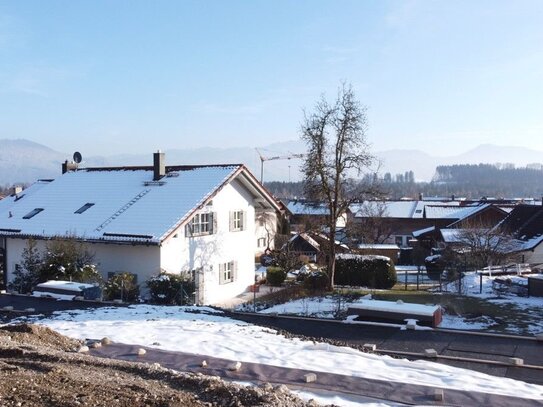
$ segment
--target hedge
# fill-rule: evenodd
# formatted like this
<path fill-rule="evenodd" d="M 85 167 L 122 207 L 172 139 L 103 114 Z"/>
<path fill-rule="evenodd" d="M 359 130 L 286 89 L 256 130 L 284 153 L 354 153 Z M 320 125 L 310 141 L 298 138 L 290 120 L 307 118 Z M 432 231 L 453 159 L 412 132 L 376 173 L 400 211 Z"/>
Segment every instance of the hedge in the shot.
<path fill-rule="evenodd" d="M 362 255 L 338 255 L 336 258 L 336 263 L 334 283 L 337 285 L 358 286 L 381 289 L 390 289 L 396 284 L 397 280 L 396 271 L 393 263 L 390 258 L 382 256 Z"/>
<path fill-rule="evenodd" d="M 190 301 L 195 289 L 195 285 L 194 283 L 187 274 L 181 274 L 161 273 L 151 278 L 146 282 L 151 296 L 151 301 L 158 304 L 168 304 L 183 305 Z"/>
<path fill-rule="evenodd" d="M 274 286 L 279 286 L 283 283 L 286 278 L 287 274 L 285 270 L 279 267 L 271 266 L 267 268 L 266 277 L 266 279 L 268 284 Z"/>

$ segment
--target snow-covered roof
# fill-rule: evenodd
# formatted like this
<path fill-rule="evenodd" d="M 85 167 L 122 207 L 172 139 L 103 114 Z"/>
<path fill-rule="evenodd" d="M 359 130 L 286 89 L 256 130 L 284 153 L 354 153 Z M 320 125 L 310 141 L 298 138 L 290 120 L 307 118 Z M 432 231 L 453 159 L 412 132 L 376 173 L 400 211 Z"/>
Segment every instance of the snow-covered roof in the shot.
<path fill-rule="evenodd" d="M 426 233 L 434 231 L 436 229 L 435 226 L 430 226 L 432 227 L 429 227 L 412 232 L 412 235 L 416 238 Z"/>
<path fill-rule="evenodd" d="M 442 236 L 445 243 L 456 243 L 461 242 L 462 238 L 462 233 L 463 229 L 448 229 L 444 228 L 439 230 Z"/>
<path fill-rule="evenodd" d="M 367 249 L 386 250 L 399 250 L 399 249 L 398 245 L 394 244 L 359 244 L 358 247 L 360 249 Z"/>
<path fill-rule="evenodd" d="M 290 212 L 294 215 L 328 215 L 330 211 L 326 205 L 319 203 L 314 203 L 303 201 L 296 200 L 292 200 L 287 203 L 287 207 Z"/>
<path fill-rule="evenodd" d="M 105 169 L 83 169 L 68 172 L 51 182 L 42 184 L 37 183 L 20 194 L 25 196 L 0 207 L 0 235 L 31 236 L 44 238 L 68 236 L 91 241 L 136 242 L 158 244 L 190 217 L 194 210 L 201 206 L 225 184 L 235 177 L 242 178 L 244 182 L 252 176 L 242 165 L 218 165 L 214 166 L 171 167 L 167 174 L 158 181 L 153 181 L 153 167 Z"/>
<path fill-rule="evenodd" d="M 412 218 L 417 201 L 364 201 L 366 202 L 353 204 L 350 207 L 351 212 L 355 213 L 355 217 L 366 217 L 377 216 L 393 218 Z"/>

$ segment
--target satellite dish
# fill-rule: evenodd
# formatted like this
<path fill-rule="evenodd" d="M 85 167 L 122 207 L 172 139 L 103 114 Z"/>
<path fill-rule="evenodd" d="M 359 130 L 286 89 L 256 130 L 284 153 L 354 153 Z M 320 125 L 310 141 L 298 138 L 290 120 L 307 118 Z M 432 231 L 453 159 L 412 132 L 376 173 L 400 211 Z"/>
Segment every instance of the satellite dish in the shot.
<path fill-rule="evenodd" d="M 73 161 L 78 164 L 81 163 L 82 159 L 82 157 L 81 153 L 76 151 L 73 155 Z"/>

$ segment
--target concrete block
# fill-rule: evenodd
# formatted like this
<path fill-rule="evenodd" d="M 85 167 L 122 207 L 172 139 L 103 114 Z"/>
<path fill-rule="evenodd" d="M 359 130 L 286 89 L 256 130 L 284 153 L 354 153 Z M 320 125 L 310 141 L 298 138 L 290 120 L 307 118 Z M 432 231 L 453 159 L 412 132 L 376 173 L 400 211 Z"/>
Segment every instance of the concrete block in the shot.
<path fill-rule="evenodd" d="M 316 382 L 317 378 L 317 375 L 314 373 L 308 373 L 304 375 L 304 379 L 306 383 Z"/>
<path fill-rule="evenodd" d="M 241 362 L 237 361 L 232 363 L 228 366 L 228 370 L 233 371 L 239 371 L 242 365 Z"/>
<path fill-rule="evenodd" d="M 424 353 L 426 357 L 431 358 L 436 358 L 438 355 L 437 351 L 435 349 L 431 349 L 425 349 Z"/>
<path fill-rule="evenodd" d="M 508 359 L 509 364 L 510 364 L 514 366 L 520 366 L 524 365 L 524 361 L 522 358 L 518 358 L 513 357 L 509 358 Z"/>
<path fill-rule="evenodd" d="M 444 393 L 443 389 L 437 388 L 435 389 L 434 390 L 434 401 L 436 401 L 440 402 L 444 401 Z"/>
<path fill-rule="evenodd" d="M 368 351 L 372 351 L 372 352 L 376 350 L 377 346 L 376 344 L 368 343 L 367 343 L 363 345 L 363 350 Z"/>
<path fill-rule="evenodd" d="M 137 351 L 137 355 L 140 356 L 144 356 L 146 354 L 146 350 L 142 348 L 139 348 Z"/>
<path fill-rule="evenodd" d="M 416 319 L 405 319 L 406 323 L 406 329 L 415 330 L 417 329 L 417 324 L 418 320 Z"/>

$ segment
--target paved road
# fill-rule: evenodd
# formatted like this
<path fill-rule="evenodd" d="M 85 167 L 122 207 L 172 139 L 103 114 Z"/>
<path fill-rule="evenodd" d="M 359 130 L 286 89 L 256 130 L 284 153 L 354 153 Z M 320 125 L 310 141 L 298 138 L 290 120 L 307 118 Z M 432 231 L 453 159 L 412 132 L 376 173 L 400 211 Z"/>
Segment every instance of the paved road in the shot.
<path fill-rule="evenodd" d="M 232 313 L 232 317 L 240 320 L 289 332 L 296 335 L 339 341 L 354 347 L 360 347 L 367 343 L 377 344 L 377 351 L 389 351 L 423 353 L 427 349 L 434 349 L 441 355 L 456 357 L 480 359 L 494 361 L 506 362 L 511 358 L 522 358 L 525 364 L 540 366 L 541 370 L 512 366 L 499 366 L 491 364 L 443 359 L 438 359 L 439 363 L 473 370 L 501 377 L 505 377 L 543 385 L 543 342 L 518 338 L 507 338 L 495 336 L 484 336 L 446 332 L 434 330 L 402 330 L 390 327 L 368 325 L 346 324 L 330 321 L 278 317 L 248 314 Z M 412 360 L 418 357 L 402 356 Z"/>

